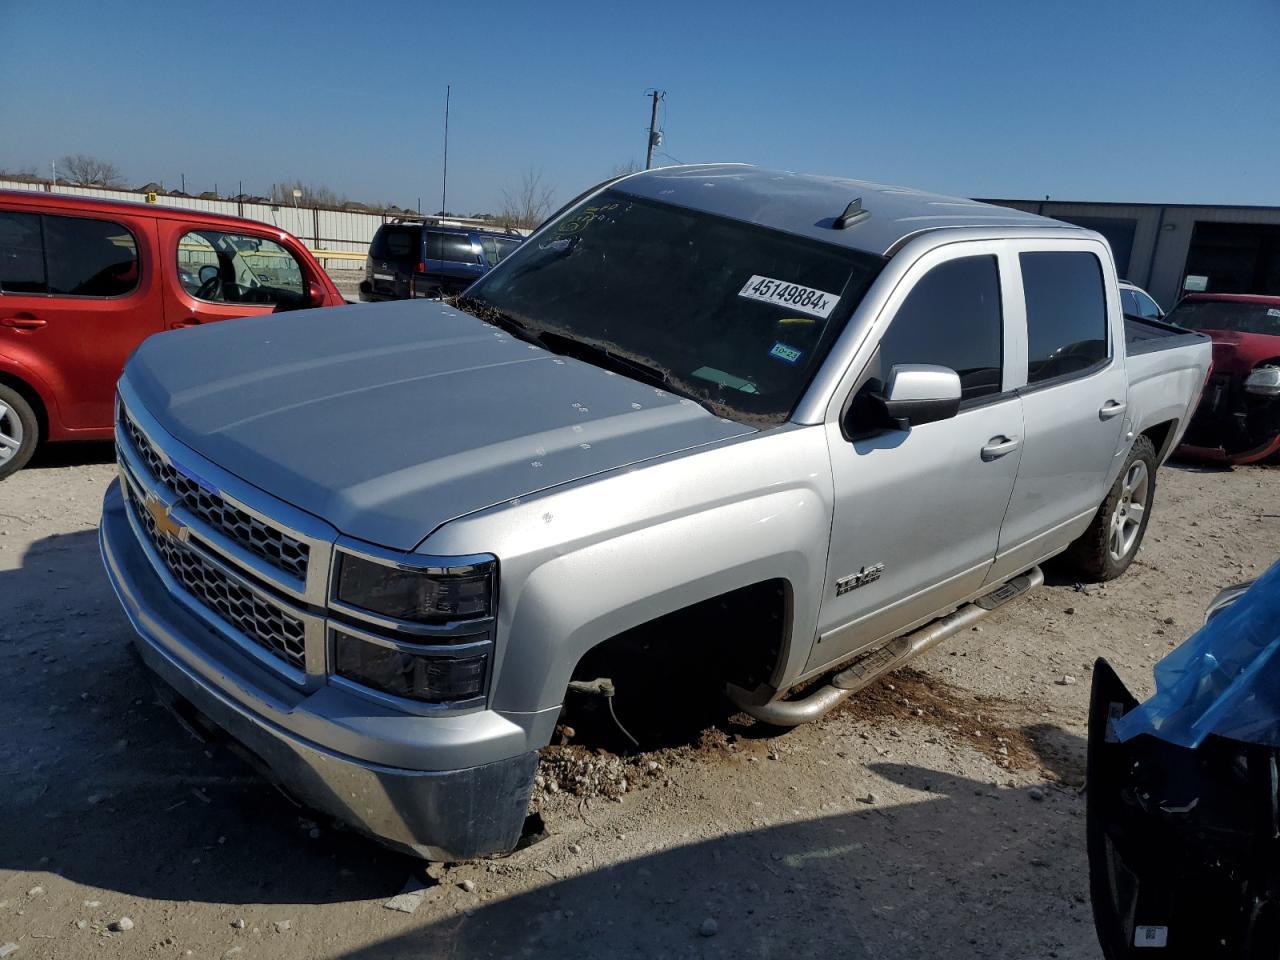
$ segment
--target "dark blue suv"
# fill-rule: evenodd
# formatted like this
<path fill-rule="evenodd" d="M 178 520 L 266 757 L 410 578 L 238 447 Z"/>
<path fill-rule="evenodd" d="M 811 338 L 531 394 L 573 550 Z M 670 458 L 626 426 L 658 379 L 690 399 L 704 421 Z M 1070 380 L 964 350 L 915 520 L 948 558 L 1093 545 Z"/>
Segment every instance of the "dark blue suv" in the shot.
<path fill-rule="evenodd" d="M 409 221 L 394 221 L 380 227 L 373 238 L 366 264 L 365 278 L 360 287 L 361 299 L 367 301 L 397 300 L 418 297 L 437 297 L 460 293 L 514 250 L 523 238 L 517 233 L 482 230 L 463 226 L 449 226 Z"/>

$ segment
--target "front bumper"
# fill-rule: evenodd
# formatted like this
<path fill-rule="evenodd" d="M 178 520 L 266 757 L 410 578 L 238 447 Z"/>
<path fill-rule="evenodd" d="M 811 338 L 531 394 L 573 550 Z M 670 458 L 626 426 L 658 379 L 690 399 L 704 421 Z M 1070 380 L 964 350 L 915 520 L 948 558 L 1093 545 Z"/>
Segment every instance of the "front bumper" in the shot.
<path fill-rule="evenodd" d="M 242 746 L 265 773 L 301 801 L 393 847 L 432 860 L 455 860 L 508 851 L 516 845 L 524 822 L 537 761 L 536 750 L 528 749 L 528 731 L 491 711 L 435 718 L 388 714 L 330 686 L 310 694 L 294 692 L 227 645 L 190 604 L 181 602 L 153 565 L 135 531 L 117 481 L 107 490 L 100 533 L 102 556 L 111 583 L 135 629 L 135 643 L 144 663 L 172 691 L 171 706 L 196 726 L 220 731 Z M 467 758 L 474 762 L 451 769 L 447 763 Z M 404 767 L 386 762 L 386 757 L 415 763 Z"/>

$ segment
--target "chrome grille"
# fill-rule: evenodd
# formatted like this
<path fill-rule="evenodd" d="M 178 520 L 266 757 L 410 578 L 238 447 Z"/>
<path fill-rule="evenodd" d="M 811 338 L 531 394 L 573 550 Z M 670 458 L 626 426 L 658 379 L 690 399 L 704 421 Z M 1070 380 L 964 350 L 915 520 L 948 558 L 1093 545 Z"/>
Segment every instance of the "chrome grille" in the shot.
<path fill-rule="evenodd" d="M 304 669 L 305 628 L 302 622 L 234 580 L 190 547 L 157 530 L 155 521 L 140 501 L 131 484 L 126 484 L 133 511 L 152 545 L 170 572 L 195 598 L 250 640 L 299 669 Z"/>
<path fill-rule="evenodd" d="M 157 481 L 169 489 L 183 506 L 195 513 L 234 542 L 277 567 L 306 582 L 309 557 L 309 546 L 226 502 L 218 495 L 205 489 L 163 459 L 131 417 L 125 415 L 122 420 L 133 447 Z"/>

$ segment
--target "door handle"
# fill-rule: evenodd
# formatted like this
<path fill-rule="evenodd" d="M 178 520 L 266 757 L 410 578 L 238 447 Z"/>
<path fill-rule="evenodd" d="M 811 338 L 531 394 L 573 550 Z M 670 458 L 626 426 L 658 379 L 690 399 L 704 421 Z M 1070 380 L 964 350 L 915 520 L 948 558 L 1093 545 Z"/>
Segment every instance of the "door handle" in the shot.
<path fill-rule="evenodd" d="M 998 459 L 1016 450 L 1020 444 L 1020 440 L 1016 438 L 1011 438 L 1002 435 L 992 438 L 980 451 L 981 460 L 988 462 Z"/>
<path fill-rule="evenodd" d="M 10 317 L 0 318 L 0 325 L 11 328 L 25 330 L 34 330 L 45 326 L 47 321 L 28 313 L 22 313 Z"/>
<path fill-rule="evenodd" d="M 177 320 L 171 324 L 171 329 L 191 327 L 200 325 L 202 322 L 199 317 L 193 315 Z"/>
<path fill-rule="evenodd" d="M 1113 400 L 1109 400 L 1099 409 L 1099 418 L 1102 420 L 1108 420 L 1124 412 L 1127 407 L 1126 403 Z"/>

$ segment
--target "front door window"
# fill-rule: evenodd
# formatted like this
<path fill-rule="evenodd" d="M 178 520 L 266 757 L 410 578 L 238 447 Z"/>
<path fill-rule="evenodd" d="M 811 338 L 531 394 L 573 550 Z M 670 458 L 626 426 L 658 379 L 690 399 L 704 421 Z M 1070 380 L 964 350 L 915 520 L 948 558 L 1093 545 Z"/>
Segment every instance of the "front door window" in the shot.
<path fill-rule="evenodd" d="M 215 303 L 294 307 L 305 305 L 306 285 L 301 265 L 286 248 L 269 239 L 205 229 L 185 233 L 178 244 L 177 267 L 182 286 L 194 299 Z"/>

